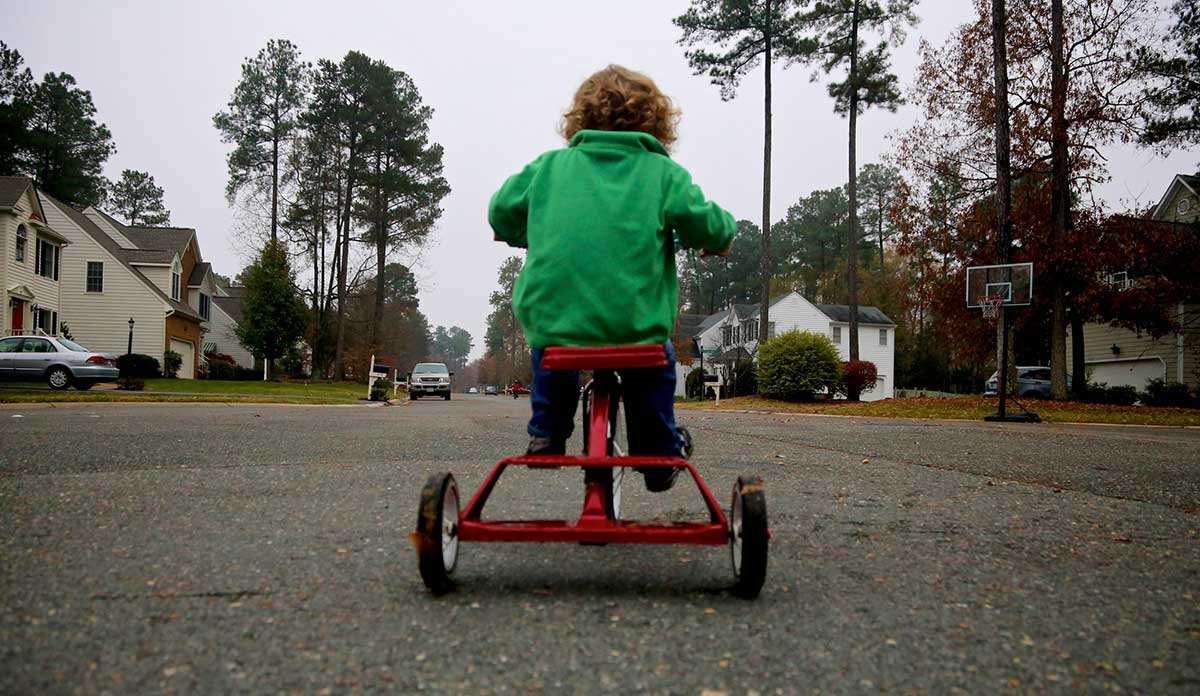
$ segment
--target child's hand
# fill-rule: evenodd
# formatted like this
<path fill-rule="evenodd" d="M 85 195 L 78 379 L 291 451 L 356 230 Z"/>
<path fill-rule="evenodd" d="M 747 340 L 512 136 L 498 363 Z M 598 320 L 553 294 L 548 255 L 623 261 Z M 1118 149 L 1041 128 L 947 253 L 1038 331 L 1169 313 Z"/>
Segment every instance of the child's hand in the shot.
<path fill-rule="evenodd" d="M 729 255 L 731 251 L 732 247 L 732 241 L 728 247 L 722 251 L 703 250 L 701 256 L 702 258 L 711 256 L 724 257 Z"/>

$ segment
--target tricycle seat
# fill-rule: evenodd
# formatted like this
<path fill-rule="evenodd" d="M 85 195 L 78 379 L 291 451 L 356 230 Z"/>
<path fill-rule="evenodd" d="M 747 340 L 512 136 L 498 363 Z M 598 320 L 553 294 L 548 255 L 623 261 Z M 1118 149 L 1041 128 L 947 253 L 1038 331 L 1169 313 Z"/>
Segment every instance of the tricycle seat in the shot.
<path fill-rule="evenodd" d="M 588 347 L 573 347 L 555 346 L 546 348 L 543 353 L 542 368 L 550 370 L 583 370 L 645 368 L 665 367 L 668 363 L 663 344 L 638 344 L 634 345 Z"/>

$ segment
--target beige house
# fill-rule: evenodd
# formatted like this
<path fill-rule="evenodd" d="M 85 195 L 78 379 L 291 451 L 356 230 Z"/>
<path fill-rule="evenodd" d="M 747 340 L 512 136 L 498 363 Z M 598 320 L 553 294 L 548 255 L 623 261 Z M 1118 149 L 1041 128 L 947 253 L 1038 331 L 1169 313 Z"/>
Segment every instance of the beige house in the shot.
<path fill-rule="evenodd" d="M 128 351 L 132 321 L 132 351 L 163 360 L 164 352 L 171 349 L 183 357 L 178 377 L 194 378 L 202 358 L 203 335 L 207 331 L 215 287 L 208 264 L 203 263 L 194 230 L 183 228 L 129 227 L 92 207 L 81 212 L 43 192 L 47 222 L 71 242 L 73 255 L 65 255 L 62 267 L 63 320 L 76 340 L 90 349 L 120 355 Z"/>
<path fill-rule="evenodd" d="M 1127 385 L 1142 391 L 1150 379 L 1162 379 L 1168 382 L 1180 382 L 1195 388 L 1200 381 L 1200 305 L 1181 303 L 1171 308 L 1182 331 L 1158 339 L 1126 329 L 1098 323 L 1084 325 L 1084 356 L 1089 382 L 1106 384 L 1110 386 Z M 1158 222 L 1191 225 L 1200 221 L 1200 176 L 1177 174 L 1153 212 L 1153 219 Z M 1135 281 L 1121 272 L 1109 276 L 1108 281 L 1116 286 L 1126 286 Z M 1067 354 L 1071 355 L 1070 335 L 1068 334 Z"/>
<path fill-rule="evenodd" d="M 41 200 L 31 178 L 0 176 L 0 290 L 3 294 L 3 301 L 0 305 L 0 335 L 35 333 L 57 334 L 63 314 L 62 266 L 68 258 L 63 249 L 71 242 L 48 220 Z"/>
<path fill-rule="evenodd" d="M 255 366 L 256 360 L 249 350 L 242 346 L 235 332 L 236 327 L 242 321 L 242 305 L 244 300 L 245 288 L 237 286 L 225 288 L 217 285 L 213 301 L 213 308 L 210 331 L 205 338 L 205 352 L 213 352 L 231 356 L 240 366 L 251 368 Z"/>

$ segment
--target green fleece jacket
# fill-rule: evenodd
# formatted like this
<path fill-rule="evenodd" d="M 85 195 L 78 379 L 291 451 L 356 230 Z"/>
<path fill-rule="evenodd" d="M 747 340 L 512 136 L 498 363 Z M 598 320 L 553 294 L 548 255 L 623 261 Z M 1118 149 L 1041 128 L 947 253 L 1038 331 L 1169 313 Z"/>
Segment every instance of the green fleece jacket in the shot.
<path fill-rule="evenodd" d="M 675 322 L 678 290 L 675 262 L 675 239 L 684 247 L 720 252 L 730 247 L 737 225 L 730 214 L 706 199 L 683 167 L 672 161 L 660 141 L 645 133 L 584 130 L 576 134 L 567 148 L 546 152 L 506 182 L 491 199 L 488 218 L 497 239 L 529 251 L 514 290 L 513 307 L 533 349 L 556 345 L 583 346 L 661 343 L 669 338 Z"/>

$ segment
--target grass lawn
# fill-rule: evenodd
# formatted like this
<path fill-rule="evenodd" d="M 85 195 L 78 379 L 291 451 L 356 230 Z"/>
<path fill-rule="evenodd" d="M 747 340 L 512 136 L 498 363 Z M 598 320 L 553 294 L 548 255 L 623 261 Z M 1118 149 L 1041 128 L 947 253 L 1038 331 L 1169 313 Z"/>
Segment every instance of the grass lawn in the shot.
<path fill-rule="evenodd" d="M 843 401 L 805 403 L 791 403 L 755 396 L 722 399 L 718 410 L 737 410 L 894 418 L 981 420 L 984 416 L 997 412 L 996 398 L 971 397 L 951 398 L 906 398 L 854 403 Z M 1046 422 L 1058 422 L 1180 426 L 1200 426 L 1200 410 L 1135 406 L 1114 406 L 1073 402 L 1034 401 L 1023 401 L 1029 410 L 1035 412 Z M 716 409 L 712 401 L 676 403 L 677 409 Z M 1010 413 L 1020 412 L 1010 401 L 1008 408 Z"/>
<path fill-rule="evenodd" d="M 307 383 L 300 381 L 278 382 L 159 379 L 146 379 L 145 390 L 159 392 L 182 392 L 175 394 L 150 394 L 105 389 L 100 385 L 86 392 L 72 389 L 60 391 L 46 391 L 43 384 L 12 384 L 4 386 L 17 387 L 24 386 L 40 388 L 27 391 L 16 389 L 0 389 L 0 403 L 120 401 L 159 401 L 212 402 L 342 404 L 356 402 L 366 397 L 366 385 L 349 382 L 315 382 Z"/>

